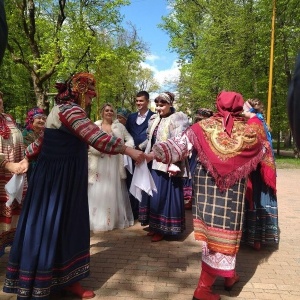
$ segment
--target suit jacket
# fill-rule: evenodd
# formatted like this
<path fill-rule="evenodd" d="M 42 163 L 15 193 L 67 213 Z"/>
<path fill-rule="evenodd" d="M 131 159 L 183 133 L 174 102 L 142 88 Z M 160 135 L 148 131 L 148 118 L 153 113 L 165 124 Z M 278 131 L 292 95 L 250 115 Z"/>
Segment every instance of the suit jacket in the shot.
<path fill-rule="evenodd" d="M 138 112 L 132 113 L 128 116 L 126 124 L 126 128 L 130 135 L 133 137 L 134 141 L 135 147 L 137 147 L 146 140 L 147 140 L 147 134 L 148 122 L 150 118 L 154 113 L 150 110 L 149 110 L 145 120 L 142 124 L 138 125 L 136 122 L 138 116 Z"/>

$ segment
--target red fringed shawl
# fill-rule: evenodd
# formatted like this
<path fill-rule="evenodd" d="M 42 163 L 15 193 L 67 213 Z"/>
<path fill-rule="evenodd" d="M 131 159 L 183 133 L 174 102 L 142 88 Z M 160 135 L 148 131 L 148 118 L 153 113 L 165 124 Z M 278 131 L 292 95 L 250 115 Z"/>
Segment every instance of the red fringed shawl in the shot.
<path fill-rule="evenodd" d="M 187 136 L 197 151 L 199 159 L 203 165 L 216 181 L 216 185 L 223 191 L 234 184 L 240 179 L 248 176 L 250 172 L 254 170 L 263 157 L 263 147 L 261 142 L 258 138 L 254 128 L 245 124 L 244 120 L 240 118 L 234 118 L 234 122 L 230 137 L 224 130 L 222 123 L 222 118 L 218 117 L 212 117 L 192 125 L 190 129 L 186 131 Z"/>
<path fill-rule="evenodd" d="M 276 170 L 275 161 L 273 153 L 273 150 L 267 138 L 262 122 L 256 117 L 255 117 L 248 119 L 247 124 L 251 126 L 256 133 L 259 140 L 263 145 L 264 149 L 265 147 L 265 152 L 260 163 L 261 168 L 260 169 L 261 176 L 265 184 L 271 188 L 276 195 Z"/>

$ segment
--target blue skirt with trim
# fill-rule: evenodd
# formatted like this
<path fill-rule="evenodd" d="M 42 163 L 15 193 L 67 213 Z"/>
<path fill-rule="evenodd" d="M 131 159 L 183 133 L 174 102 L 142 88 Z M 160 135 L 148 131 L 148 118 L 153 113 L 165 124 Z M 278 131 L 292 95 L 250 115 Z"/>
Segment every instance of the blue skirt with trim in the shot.
<path fill-rule="evenodd" d="M 42 148 L 36 165 L 31 176 L 13 244 L 11 249 L 3 292 L 18 294 L 17 299 L 49 299 L 50 292 L 58 290 L 89 275 L 89 266 L 90 256 L 89 251 L 90 243 L 89 217 L 87 191 L 87 144 L 82 141 L 67 131 L 52 129 L 46 129 Z"/>

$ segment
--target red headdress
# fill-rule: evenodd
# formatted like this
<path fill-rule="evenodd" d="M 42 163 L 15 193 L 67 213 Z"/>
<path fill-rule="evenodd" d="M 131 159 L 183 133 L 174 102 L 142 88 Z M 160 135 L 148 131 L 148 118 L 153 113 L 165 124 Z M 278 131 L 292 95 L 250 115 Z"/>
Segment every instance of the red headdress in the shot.
<path fill-rule="evenodd" d="M 223 190 L 233 185 L 239 179 L 248 176 L 249 173 L 256 168 L 257 164 L 261 161 L 263 154 L 262 145 L 258 138 L 256 133 L 251 127 L 247 126 L 244 119 L 238 116 L 242 112 L 244 102 L 242 97 L 239 93 L 233 92 L 221 92 L 217 98 L 217 103 L 218 113 L 191 126 L 192 132 L 194 133 L 191 137 L 192 143 L 197 150 L 199 159 L 204 166 L 214 178 L 218 187 Z"/>
<path fill-rule="evenodd" d="M 96 92 L 89 88 L 96 84 L 95 78 L 92 74 L 85 72 L 81 72 L 76 74 L 64 83 L 56 83 L 55 87 L 58 89 L 58 93 L 55 98 L 57 104 L 70 101 L 70 102 L 74 102 L 80 105 L 85 110 L 85 94 L 89 93 L 93 96 L 96 96 Z"/>
<path fill-rule="evenodd" d="M 28 111 L 26 119 L 25 123 L 26 122 L 25 126 L 27 130 L 32 130 L 32 126 L 34 119 L 40 116 L 45 116 L 44 110 L 38 107 L 35 107 Z"/>
<path fill-rule="evenodd" d="M 218 95 L 216 104 L 218 111 L 217 115 L 222 117 L 223 119 L 223 124 L 224 132 L 225 130 L 230 137 L 232 129 L 234 122 L 234 116 L 238 116 L 243 110 L 244 101 L 242 95 L 238 93 L 234 92 L 221 91 L 219 95 Z"/>

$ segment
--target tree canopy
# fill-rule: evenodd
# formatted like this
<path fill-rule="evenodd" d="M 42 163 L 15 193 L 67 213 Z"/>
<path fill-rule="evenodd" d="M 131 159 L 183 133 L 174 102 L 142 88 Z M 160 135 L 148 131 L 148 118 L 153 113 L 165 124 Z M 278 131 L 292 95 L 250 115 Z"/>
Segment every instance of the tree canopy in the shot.
<path fill-rule="evenodd" d="M 259 98 L 267 106 L 269 71 L 272 10 L 274 1 L 265 0 L 168 0 L 169 4 L 173 9 L 169 16 L 164 17 L 161 26 L 171 37 L 170 48 L 177 52 L 181 66 L 181 75 L 178 85 L 181 105 L 181 109 L 189 108 L 192 114 L 198 107 L 205 107 L 214 108 L 216 96 L 221 90 L 234 90 L 240 92 L 246 98 Z M 286 102 L 288 87 L 299 47 L 300 38 L 299 34 L 300 26 L 300 21 L 298 17 L 300 10 L 297 0 L 277 0 L 276 8 L 274 66 L 272 102 L 271 126 L 274 132 L 288 130 L 286 111 Z"/>
<path fill-rule="evenodd" d="M 75 72 L 84 71 L 91 71 L 96 75 L 98 96 L 93 106 L 92 114 L 94 118 L 98 117 L 97 108 L 106 102 L 110 102 L 116 106 L 134 109 L 134 97 L 137 90 L 142 88 L 154 93 L 160 89 L 150 70 L 140 68 L 148 51 L 147 46 L 138 35 L 134 26 L 126 30 L 122 26 L 122 17 L 120 7 L 130 4 L 128 0 L 12 0 L 5 3 L 9 29 L 8 49 L 1 67 L 0 86 L 4 93 L 5 109 L 18 118 L 24 118 L 25 110 L 37 105 L 48 110 L 56 81 L 65 80 Z M 267 108 L 269 77 L 271 26 L 272 12 L 274 1 L 266 0 L 168 0 L 168 4 L 171 8 L 170 14 L 164 17 L 160 27 L 170 35 L 170 49 L 178 54 L 178 61 L 180 68 L 179 82 L 169 83 L 177 94 L 176 98 L 180 109 L 191 115 L 198 107 L 206 107 L 214 109 L 216 96 L 222 90 L 234 90 L 239 92 L 246 98 L 260 98 Z M 297 0 L 276 0 L 274 67 L 273 74 L 271 124 L 273 135 L 288 131 L 288 124 L 286 112 L 286 102 L 288 87 L 292 77 L 296 55 L 299 50 L 300 32 L 300 7 Z"/>
<path fill-rule="evenodd" d="M 9 31 L 8 47 L 1 69 L 2 76 L 0 80 L 1 89 L 4 93 L 5 107 L 7 111 L 14 114 L 16 118 L 24 118 L 26 110 L 36 105 L 48 111 L 51 104 L 52 95 L 57 92 L 54 88 L 56 81 L 63 81 L 67 79 L 73 74 L 80 71 L 87 71 L 95 73 L 99 94 L 94 108 L 94 112 L 100 104 L 108 101 L 117 106 L 132 106 L 132 98 L 138 89 L 137 82 L 143 73 L 146 79 L 153 83 L 147 86 L 148 89 L 157 89 L 158 85 L 154 82 L 153 73 L 149 74 L 149 70 L 142 70 L 140 65 L 149 49 L 137 34 L 133 25 L 130 30 L 126 30 L 121 26 L 122 18 L 120 11 L 121 6 L 129 4 L 128 0 L 18 0 L 6 1 L 6 8 Z"/>

